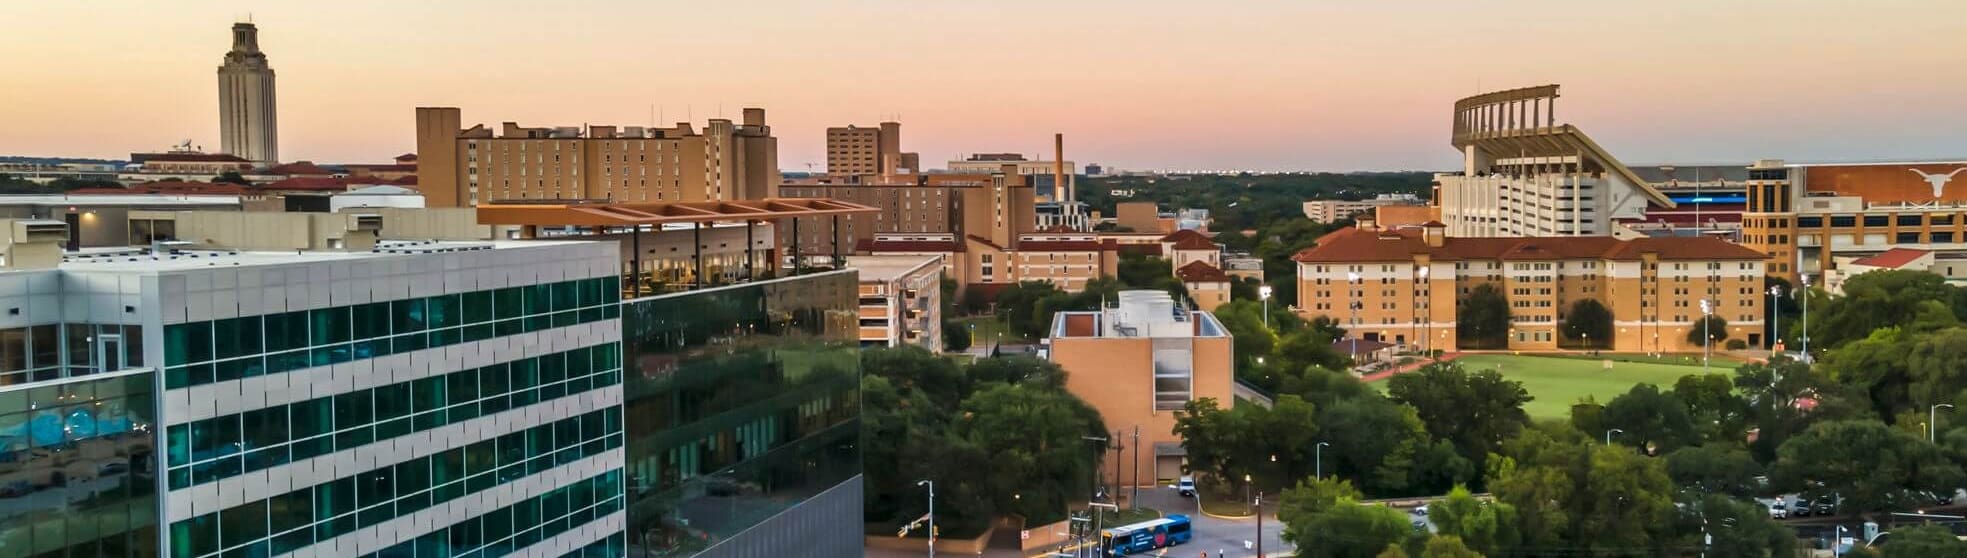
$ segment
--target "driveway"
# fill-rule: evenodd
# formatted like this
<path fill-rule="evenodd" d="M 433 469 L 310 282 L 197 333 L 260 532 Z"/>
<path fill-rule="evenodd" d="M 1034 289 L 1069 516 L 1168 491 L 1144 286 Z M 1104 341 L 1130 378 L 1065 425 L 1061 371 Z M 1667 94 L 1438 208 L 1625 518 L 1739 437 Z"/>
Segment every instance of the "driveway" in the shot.
<path fill-rule="evenodd" d="M 1255 550 L 1243 547 L 1246 541 L 1254 543 L 1257 530 L 1257 520 L 1253 517 L 1237 519 L 1224 519 L 1200 514 L 1197 499 L 1180 496 L 1176 490 L 1167 487 L 1151 488 L 1142 487 L 1140 494 L 1141 504 L 1168 513 L 1188 514 L 1193 524 L 1193 537 L 1190 543 L 1168 550 L 1163 555 L 1175 558 L 1197 556 L 1204 551 L 1213 558 L 1220 549 L 1224 558 L 1255 557 Z M 1263 549 L 1266 556 L 1289 556 L 1294 549 L 1280 538 L 1284 527 L 1275 519 L 1273 502 L 1267 502 L 1263 522 Z"/>

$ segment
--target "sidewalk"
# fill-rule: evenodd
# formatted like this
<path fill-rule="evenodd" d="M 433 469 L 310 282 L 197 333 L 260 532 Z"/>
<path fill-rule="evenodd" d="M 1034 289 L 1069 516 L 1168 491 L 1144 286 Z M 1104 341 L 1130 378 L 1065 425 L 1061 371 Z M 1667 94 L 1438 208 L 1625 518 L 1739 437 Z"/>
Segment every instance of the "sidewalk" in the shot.
<path fill-rule="evenodd" d="M 1362 382 L 1370 383 L 1384 380 L 1398 374 L 1412 371 L 1436 362 L 1446 362 L 1455 360 L 1464 354 L 1460 352 L 1449 352 L 1443 354 L 1438 360 L 1432 359 L 1423 359 L 1407 365 L 1387 370 L 1364 375 L 1360 378 Z"/>

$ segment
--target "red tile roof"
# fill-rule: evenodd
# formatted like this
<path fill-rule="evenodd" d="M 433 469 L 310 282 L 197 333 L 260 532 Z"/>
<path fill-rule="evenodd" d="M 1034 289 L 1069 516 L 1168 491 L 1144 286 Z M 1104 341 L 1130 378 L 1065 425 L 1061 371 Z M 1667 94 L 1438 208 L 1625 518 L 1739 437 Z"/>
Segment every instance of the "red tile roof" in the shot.
<path fill-rule="evenodd" d="M 317 165 L 309 161 L 300 161 L 272 167 L 266 170 L 266 174 L 283 175 L 308 175 L 331 176 L 336 173 L 331 170 Z"/>
<path fill-rule="evenodd" d="M 1930 251 L 1905 248 L 1892 248 L 1882 253 L 1853 261 L 1852 264 L 1872 267 L 1890 269 L 1897 269 L 1913 262 L 1930 253 Z"/>
<path fill-rule="evenodd" d="M 952 242 L 905 240 L 900 241 L 894 240 L 863 239 L 857 242 L 856 251 L 873 253 L 886 252 L 964 252 L 964 246 L 962 242 Z"/>
<path fill-rule="evenodd" d="M 1185 236 L 1175 241 L 1172 247 L 1173 250 L 1208 250 L 1210 251 L 1219 250 L 1218 245 L 1197 233 L 1192 236 Z"/>
<path fill-rule="evenodd" d="M 1418 231 L 1361 230 L 1355 227 L 1333 232 L 1319 239 L 1316 246 L 1302 250 L 1292 257 L 1294 261 L 1316 263 L 1396 262 L 1411 261 L 1415 256 L 1425 254 L 1438 261 L 1483 260 L 1539 260 L 1584 259 L 1639 260 L 1642 254 L 1651 253 L 1663 260 L 1761 260 L 1767 256 L 1754 250 L 1712 237 L 1650 237 L 1624 241 L 1607 236 L 1565 237 L 1499 237 L 1445 238 L 1441 247 L 1429 247 Z"/>
<path fill-rule="evenodd" d="M 412 163 L 418 160 L 417 154 L 413 153 L 405 153 L 394 158 L 394 160 L 400 163 Z"/>
<path fill-rule="evenodd" d="M 199 182 L 151 182 L 124 187 L 85 188 L 73 190 L 67 193 L 75 195 L 244 195 L 250 192 L 237 184 L 224 183 L 218 184 Z"/>
<path fill-rule="evenodd" d="M 1175 274 L 1185 282 L 1228 282 L 1232 279 L 1221 270 L 1202 261 L 1196 261 L 1185 265 L 1176 270 Z"/>
<path fill-rule="evenodd" d="M 350 190 L 349 181 L 345 178 L 323 177 L 291 177 L 285 179 L 260 185 L 261 189 L 268 190 L 291 191 L 332 191 L 337 192 Z"/>
<path fill-rule="evenodd" d="M 1206 241 L 1211 240 L 1206 235 L 1191 229 L 1181 229 L 1167 235 L 1163 236 L 1160 240 L 1164 242 L 1180 242 L 1187 239 L 1198 239 Z"/>
<path fill-rule="evenodd" d="M 246 163 L 250 161 L 234 155 L 219 153 L 132 153 L 132 161 L 140 163 L 152 161 L 173 162 L 229 162 Z"/>

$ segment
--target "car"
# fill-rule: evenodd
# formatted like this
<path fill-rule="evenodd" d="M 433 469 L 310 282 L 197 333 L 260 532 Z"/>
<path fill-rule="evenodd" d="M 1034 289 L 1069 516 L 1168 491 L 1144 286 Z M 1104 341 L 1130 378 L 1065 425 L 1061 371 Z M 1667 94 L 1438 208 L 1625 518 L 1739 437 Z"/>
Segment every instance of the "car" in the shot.
<path fill-rule="evenodd" d="M 1823 516 L 1835 516 L 1838 512 L 1838 500 L 1836 496 L 1824 496 L 1817 499 L 1810 507 L 1812 515 Z"/>
<path fill-rule="evenodd" d="M 1176 487 L 1180 495 L 1184 497 L 1191 497 L 1195 496 L 1196 490 L 1195 482 L 1192 476 L 1182 476 L 1178 481 Z"/>
<path fill-rule="evenodd" d="M 1778 499 L 1773 501 L 1768 504 L 1769 517 L 1773 519 L 1786 519 L 1789 514 L 1789 508 L 1782 500 Z"/>
<path fill-rule="evenodd" d="M 1423 505 L 1417 506 L 1411 510 L 1411 514 L 1420 517 L 1426 517 L 1428 514 L 1428 506 L 1424 504 Z"/>
<path fill-rule="evenodd" d="M 1801 496 L 1798 496 L 1793 499 L 1790 499 L 1788 505 L 1788 515 L 1791 517 L 1807 517 L 1811 515 L 1811 507 L 1809 501 Z"/>

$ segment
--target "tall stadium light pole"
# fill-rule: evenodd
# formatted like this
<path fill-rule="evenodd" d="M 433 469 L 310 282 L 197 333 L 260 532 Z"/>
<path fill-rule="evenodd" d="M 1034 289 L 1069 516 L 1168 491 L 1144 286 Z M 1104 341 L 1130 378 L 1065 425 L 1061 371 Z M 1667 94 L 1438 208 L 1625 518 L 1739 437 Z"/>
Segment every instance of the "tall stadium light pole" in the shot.
<path fill-rule="evenodd" d="M 1942 403 L 1934 405 L 1929 408 L 1929 443 L 1936 443 L 1936 432 L 1937 428 L 1936 415 L 1937 409 L 1942 407 L 1946 408 L 1953 409 L 1955 405 Z"/>
<path fill-rule="evenodd" d="M 918 486 L 926 486 L 928 490 L 928 507 L 927 520 L 929 532 L 928 541 L 928 557 L 933 558 L 935 554 L 935 541 L 937 536 L 937 532 L 935 527 L 934 508 L 934 484 L 932 480 L 922 480 L 918 482 Z"/>
<path fill-rule="evenodd" d="M 1259 295 L 1262 302 L 1263 310 L 1263 322 L 1266 329 L 1270 329 L 1270 323 L 1268 320 L 1268 301 L 1271 297 L 1273 293 L 1272 287 L 1268 285 L 1263 285 L 1259 287 Z"/>
<path fill-rule="evenodd" d="M 1357 315 L 1363 304 L 1359 299 L 1360 293 L 1359 286 L 1361 282 L 1361 276 L 1356 272 L 1348 272 L 1349 297 L 1351 301 L 1349 305 L 1350 317 L 1347 330 L 1350 341 L 1349 358 L 1357 361 L 1357 342 L 1359 334 L 1356 330 L 1358 324 Z M 1358 365 L 1355 361 L 1354 366 Z"/>
<path fill-rule="evenodd" d="M 1798 294 L 1803 298 L 1802 307 L 1802 331 L 1800 332 L 1801 358 L 1807 365 L 1811 360 L 1809 350 L 1809 322 L 1808 322 L 1810 275 L 1804 272 L 1800 277 L 1803 288 Z"/>
<path fill-rule="evenodd" d="M 1779 323 L 1780 316 L 1778 310 L 1779 304 L 1779 300 L 1782 295 L 1782 287 L 1779 285 L 1774 285 L 1769 288 L 1770 301 L 1768 310 L 1770 333 L 1770 346 L 1774 347 L 1780 344 Z"/>
<path fill-rule="evenodd" d="M 1431 286 L 1428 282 L 1430 266 L 1421 266 L 1418 271 L 1421 302 L 1415 306 L 1422 310 L 1422 319 L 1426 320 L 1420 341 L 1423 352 L 1431 354 L 1431 337 L 1432 333 L 1431 314 L 1431 309 L 1428 304 L 1431 298 Z"/>
<path fill-rule="evenodd" d="M 1710 372 L 1709 366 L 1709 362 L 1711 355 L 1711 346 L 1714 339 L 1711 334 L 1709 325 L 1712 321 L 1712 315 L 1713 305 L 1709 300 L 1704 298 L 1700 302 L 1700 307 L 1702 314 L 1702 325 L 1703 347 L 1704 351 L 1703 358 L 1703 371 L 1704 375 Z"/>

